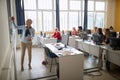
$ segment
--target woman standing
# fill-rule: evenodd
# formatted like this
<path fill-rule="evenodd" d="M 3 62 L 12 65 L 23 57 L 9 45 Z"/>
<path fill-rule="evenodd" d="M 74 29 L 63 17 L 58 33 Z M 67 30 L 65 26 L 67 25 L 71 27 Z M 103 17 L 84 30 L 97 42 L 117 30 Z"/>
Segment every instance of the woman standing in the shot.
<path fill-rule="evenodd" d="M 22 29 L 22 33 L 21 42 L 21 53 L 22 51 L 21 56 L 21 71 L 24 71 L 24 65 L 23 67 L 24 61 L 24 59 L 26 48 L 28 49 L 28 65 L 29 69 L 32 69 L 31 65 L 31 61 L 32 55 L 31 57 L 32 47 L 32 40 L 34 36 L 35 32 L 36 31 L 32 28 L 31 23 L 32 25 L 32 20 L 31 19 L 27 19 L 26 24 L 27 25 L 20 26 L 16 26 L 14 22 L 14 17 L 11 18 L 11 19 L 15 27 L 15 28 L 20 29 Z"/>

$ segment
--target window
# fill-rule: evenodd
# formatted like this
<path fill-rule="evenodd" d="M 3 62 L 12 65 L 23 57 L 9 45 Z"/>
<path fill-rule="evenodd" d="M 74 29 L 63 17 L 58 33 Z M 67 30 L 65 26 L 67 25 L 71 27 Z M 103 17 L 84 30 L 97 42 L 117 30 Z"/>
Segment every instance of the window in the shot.
<path fill-rule="evenodd" d="M 60 29 L 63 30 L 67 30 L 68 26 L 68 12 L 60 12 Z"/>
<path fill-rule="evenodd" d="M 56 19 L 55 10 L 56 6 L 55 8 L 56 4 L 55 5 L 56 1 L 57 0 L 24 0 L 25 10 L 25 20 L 29 18 L 33 20 L 32 26 L 35 28 L 35 31 L 50 31 L 54 29 L 56 24 L 55 25 Z"/>
<path fill-rule="evenodd" d="M 52 9 L 52 0 L 38 0 L 38 9 Z"/>
<path fill-rule="evenodd" d="M 83 16 L 81 12 L 79 12 L 78 15 L 78 25 L 81 25 L 82 23 L 82 16 Z"/>
<path fill-rule="evenodd" d="M 76 27 L 77 28 L 80 24 L 80 26 L 84 24 L 81 23 L 83 22 L 83 18 L 80 16 L 82 16 L 82 12 L 85 12 L 82 10 L 83 4 L 83 0 L 59 0 L 60 2 L 60 29 L 63 30 L 72 30 L 72 27 Z"/>
<path fill-rule="evenodd" d="M 43 20 L 42 11 L 39 11 L 38 14 L 38 22 L 37 22 L 39 27 L 36 29 L 39 31 L 43 30 L 42 24 L 43 26 L 43 22 L 42 18 Z"/>
<path fill-rule="evenodd" d="M 100 27 L 100 28 L 104 27 L 104 22 L 105 20 L 104 13 L 100 12 L 102 13 L 99 12 L 97 13 L 96 14 L 96 19 L 95 26 Z"/>
<path fill-rule="evenodd" d="M 27 9 L 36 9 L 36 0 L 24 0 L 24 8 Z"/>
<path fill-rule="evenodd" d="M 99 1 L 98 3 L 98 0 L 95 4 L 95 10 L 98 11 L 105 11 L 105 2 L 101 2 Z"/>
<path fill-rule="evenodd" d="M 68 0 L 59 0 L 60 11 L 61 10 L 68 10 Z"/>
<path fill-rule="evenodd" d="M 106 25 L 105 21 L 106 17 L 105 19 L 106 15 L 105 17 L 106 13 L 106 7 L 105 9 L 106 4 L 106 0 L 89 0 L 88 3 L 88 29 L 93 29 L 94 25 L 95 26 L 102 28 Z"/>
<path fill-rule="evenodd" d="M 72 30 L 73 27 L 76 27 L 77 30 L 78 24 L 78 12 L 69 12 L 69 30 Z"/>
<path fill-rule="evenodd" d="M 71 0 L 70 3 L 70 10 L 81 10 L 81 4 L 80 6 L 81 2 L 80 0 L 79 1 L 75 0 L 76 1 L 72 0 L 74 1 Z"/>
<path fill-rule="evenodd" d="M 88 12 L 88 29 L 93 29 L 94 21 L 94 12 Z"/>
<path fill-rule="evenodd" d="M 88 1 L 88 11 L 94 11 L 94 1 Z"/>
<path fill-rule="evenodd" d="M 43 13 L 43 31 L 52 31 L 53 29 L 53 28 L 52 22 L 53 24 L 52 20 L 53 22 L 52 18 L 53 20 L 52 15 L 52 11 L 50 12 L 46 11 L 44 12 Z"/>
<path fill-rule="evenodd" d="M 54 30 L 54 29 L 56 26 L 56 0 L 24 0 L 25 14 L 25 20 L 29 18 L 31 18 L 33 20 L 33 24 L 32 25 L 35 29 L 37 31 L 50 31 Z M 76 27 L 77 28 L 79 26 L 83 26 L 84 20 L 84 0 L 59 0 L 60 22 L 60 30 L 72 30 L 72 27 Z M 100 27 L 104 27 L 106 24 L 106 0 L 88 0 L 88 20 L 87 18 L 88 22 L 88 29 L 93 29 L 94 26 Z"/>
<path fill-rule="evenodd" d="M 28 19 L 32 19 L 32 26 L 36 31 L 37 29 L 36 25 L 37 27 L 36 20 L 36 12 L 34 11 L 25 11 L 25 18 Z"/>

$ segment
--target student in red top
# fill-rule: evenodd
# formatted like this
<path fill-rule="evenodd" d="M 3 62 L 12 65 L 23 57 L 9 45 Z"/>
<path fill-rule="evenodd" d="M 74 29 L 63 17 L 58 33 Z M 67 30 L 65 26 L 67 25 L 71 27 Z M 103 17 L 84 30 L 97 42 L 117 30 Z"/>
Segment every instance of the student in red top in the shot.
<path fill-rule="evenodd" d="M 54 33 L 53 33 L 52 37 L 57 38 L 57 42 L 61 42 L 61 35 L 57 28 L 56 28 Z"/>

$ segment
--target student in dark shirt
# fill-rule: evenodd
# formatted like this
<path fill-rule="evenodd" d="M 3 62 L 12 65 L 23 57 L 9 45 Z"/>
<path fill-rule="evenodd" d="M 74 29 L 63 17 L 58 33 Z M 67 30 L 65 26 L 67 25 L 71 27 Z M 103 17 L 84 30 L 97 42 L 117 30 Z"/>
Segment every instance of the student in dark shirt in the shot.
<path fill-rule="evenodd" d="M 81 37 L 81 35 L 79 35 L 83 32 L 82 27 L 83 26 L 78 26 L 77 35 L 77 36 Z"/>

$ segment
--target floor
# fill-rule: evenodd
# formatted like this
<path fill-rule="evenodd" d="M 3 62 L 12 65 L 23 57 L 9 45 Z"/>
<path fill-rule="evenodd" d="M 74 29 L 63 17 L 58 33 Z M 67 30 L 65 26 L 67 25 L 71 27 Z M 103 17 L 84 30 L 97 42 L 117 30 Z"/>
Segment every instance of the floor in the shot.
<path fill-rule="evenodd" d="M 43 65 L 42 62 L 44 59 L 44 52 L 43 48 L 38 47 L 34 47 L 32 50 L 32 68 L 30 71 L 28 68 L 28 56 L 27 54 L 25 55 L 24 66 L 24 70 L 22 73 L 20 69 L 20 64 L 21 50 L 19 49 L 17 49 L 16 58 L 16 63 L 17 75 L 17 79 L 20 80 L 57 80 L 57 76 L 55 76 L 56 74 L 55 69 L 56 71 L 56 66 L 54 65 L 51 72 L 50 73 L 49 68 L 51 66 L 47 65 Z M 110 75 L 113 73 L 109 73 L 105 70 L 103 70 L 99 72 L 95 72 L 84 74 L 84 80 L 120 80 L 120 78 L 118 76 L 120 76 L 120 73 L 119 75 L 118 73 L 116 78 L 116 75 Z M 88 58 L 85 57 L 85 58 L 84 62 L 85 60 L 84 68 L 86 68 L 96 66 L 97 60 L 98 59 L 94 58 L 92 56 Z M 50 78 L 45 78 L 48 77 Z M 27 53 L 27 51 L 25 52 Z"/>

